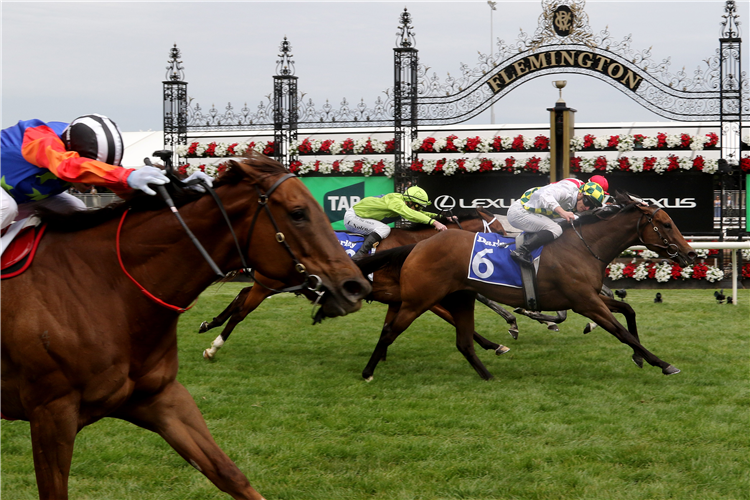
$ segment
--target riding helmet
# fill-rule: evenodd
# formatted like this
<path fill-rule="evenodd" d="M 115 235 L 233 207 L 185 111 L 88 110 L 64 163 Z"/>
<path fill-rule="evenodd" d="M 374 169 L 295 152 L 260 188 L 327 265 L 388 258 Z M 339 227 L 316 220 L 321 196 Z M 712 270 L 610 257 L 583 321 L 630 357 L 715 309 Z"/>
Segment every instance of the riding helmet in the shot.
<path fill-rule="evenodd" d="M 582 186 L 579 190 L 590 203 L 594 207 L 602 207 L 605 197 L 605 193 L 603 187 L 597 183 L 589 181 Z"/>
<path fill-rule="evenodd" d="M 426 206 L 430 204 L 429 198 L 426 192 L 421 188 L 417 186 L 412 186 L 407 189 L 403 195 L 406 201 L 410 201 L 418 204 L 422 206 Z"/>
<path fill-rule="evenodd" d="M 607 194 L 608 188 L 608 183 L 607 179 L 603 176 L 599 175 L 593 175 L 589 180 L 589 182 L 594 182 L 598 184 L 602 187 L 605 192 L 605 194 Z"/>
<path fill-rule="evenodd" d="M 61 137 L 68 151 L 75 151 L 82 157 L 94 159 L 112 165 L 121 165 L 124 149 L 124 144 L 120 130 L 114 122 L 105 116 L 97 114 L 79 116 L 64 130 Z"/>

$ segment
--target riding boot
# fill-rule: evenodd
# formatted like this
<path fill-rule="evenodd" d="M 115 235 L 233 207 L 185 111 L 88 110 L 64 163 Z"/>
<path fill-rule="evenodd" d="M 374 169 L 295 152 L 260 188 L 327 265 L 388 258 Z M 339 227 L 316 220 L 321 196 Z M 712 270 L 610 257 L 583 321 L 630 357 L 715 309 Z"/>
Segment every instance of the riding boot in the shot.
<path fill-rule="evenodd" d="M 520 265 L 531 266 L 531 251 L 541 246 L 554 240 L 555 236 L 553 233 L 547 230 L 543 230 L 526 236 L 522 245 L 515 250 L 510 252 L 511 258 Z"/>
<path fill-rule="evenodd" d="M 366 236 L 361 247 L 355 254 L 352 258 L 356 259 L 368 256 L 373 246 L 374 245 L 382 240 L 381 236 L 375 232 L 373 232 Z"/>

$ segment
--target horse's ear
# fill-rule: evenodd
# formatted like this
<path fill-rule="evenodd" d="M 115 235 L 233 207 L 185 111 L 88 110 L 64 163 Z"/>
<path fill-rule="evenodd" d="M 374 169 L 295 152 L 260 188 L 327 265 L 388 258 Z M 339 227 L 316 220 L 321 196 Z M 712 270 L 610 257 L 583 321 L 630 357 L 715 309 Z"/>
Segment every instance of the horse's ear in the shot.
<path fill-rule="evenodd" d="M 253 183 L 257 182 L 258 178 L 258 172 L 254 169 L 246 162 L 237 162 L 233 160 L 229 160 L 233 170 L 237 172 L 243 172 L 244 176 L 250 178 Z"/>

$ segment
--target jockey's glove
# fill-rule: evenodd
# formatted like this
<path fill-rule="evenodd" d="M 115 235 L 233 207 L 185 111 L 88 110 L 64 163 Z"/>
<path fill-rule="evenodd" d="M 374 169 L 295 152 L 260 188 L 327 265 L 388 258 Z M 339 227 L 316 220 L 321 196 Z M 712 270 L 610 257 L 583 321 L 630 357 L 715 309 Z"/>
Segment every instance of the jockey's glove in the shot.
<path fill-rule="evenodd" d="M 162 185 L 170 182 L 169 178 L 165 175 L 163 171 L 156 167 L 152 166 L 144 166 L 135 170 L 128 176 L 127 181 L 128 185 L 133 189 L 140 190 L 149 195 L 156 195 L 155 191 L 149 187 L 149 184 Z"/>
<path fill-rule="evenodd" d="M 213 178 L 206 174 L 202 171 L 197 171 L 192 174 L 183 180 L 183 182 L 188 183 L 194 180 L 199 180 L 204 182 L 210 187 L 212 187 Z M 203 193 L 206 191 L 203 185 L 197 184 L 187 187 L 190 189 Z"/>

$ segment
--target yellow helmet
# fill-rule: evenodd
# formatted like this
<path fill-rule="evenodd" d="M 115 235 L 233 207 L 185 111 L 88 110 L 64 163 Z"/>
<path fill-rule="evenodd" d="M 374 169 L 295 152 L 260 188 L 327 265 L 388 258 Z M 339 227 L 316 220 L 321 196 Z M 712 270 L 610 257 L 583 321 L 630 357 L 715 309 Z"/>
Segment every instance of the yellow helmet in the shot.
<path fill-rule="evenodd" d="M 421 188 L 417 186 L 412 186 L 407 189 L 403 195 L 405 200 L 406 201 L 410 201 L 418 204 L 422 206 L 426 206 L 430 204 L 430 201 L 426 192 Z"/>
<path fill-rule="evenodd" d="M 588 201 L 590 206 L 595 207 L 601 207 L 603 204 L 605 196 L 605 192 L 601 185 L 595 182 L 589 181 L 582 186 L 579 190 L 584 196 L 584 200 Z"/>

